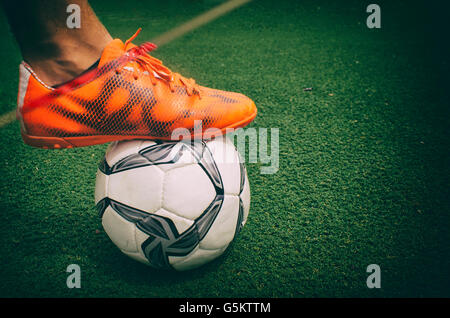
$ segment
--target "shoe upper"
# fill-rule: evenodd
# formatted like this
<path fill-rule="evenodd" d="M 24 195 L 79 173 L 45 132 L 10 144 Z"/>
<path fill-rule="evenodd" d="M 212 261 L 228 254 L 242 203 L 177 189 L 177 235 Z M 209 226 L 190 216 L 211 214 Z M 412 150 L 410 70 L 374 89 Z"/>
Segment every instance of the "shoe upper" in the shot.
<path fill-rule="evenodd" d="M 17 115 L 21 122 L 23 131 L 28 135 L 66 137 L 105 135 L 144 136 L 152 136 L 156 138 L 168 139 L 176 128 L 185 128 L 192 133 L 199 119 L 203 130 L 211 128 L 241 127 L 240 123 L 248 123 L 256 114 L 256 107 L 251 99 L 241 94 L 213 89 L 197 85 L 194 80 L 185 78 L 169 70 L 158 60 L 147 54 L 141 58 L 131 60 L 124 65 L 118 66 L 112 62 L 135 47 L 129 40 L 124 43 L 116 38 L 106 46 L 96 68 L 104 70 L 99 76 L 85 82 L 79 81 L 76 87 L 66 85 L 63 90 L 45 85 L 25 62 L 21 63 L 19 69 L 19 86 Z"/>

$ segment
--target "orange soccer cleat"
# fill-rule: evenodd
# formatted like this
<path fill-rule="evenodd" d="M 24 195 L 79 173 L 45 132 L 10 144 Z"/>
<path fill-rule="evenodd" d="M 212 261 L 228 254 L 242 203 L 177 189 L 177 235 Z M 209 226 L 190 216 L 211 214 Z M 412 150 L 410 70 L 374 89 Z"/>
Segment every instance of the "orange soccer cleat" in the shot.
<path fill-rule="evenodd" d="M 187 79 L 179 74 L 172 72 L 157 59 L 147 53 L 157 47 L 149 42 L 138 47 L 131 43 L 139 31 L 124 43 L 118 39 L 113 40 L 105 47 L 97 66 L 69 82 L 57 87 L 51 87 L 42 82 L 25 62 L 20 63 L 20 73 L 17 116 L 21 123 L 21 131 L 24 142 L 29 145 L 42 148 L 65 148 L 87 146 L 118 140 L 135 139 L 155 139 L 170 140 L 173 131 L 178 128 L 184 128 L 193 138 L 208 138 L 204 133 L 207 128 L 218 128 L 224 134 L 227 128 L 236 128 L 245 126 L 255 118 L 257 110 L 252 100 L 241 94 L 212 89 L 200 86 L 192 79 Z M 201 123 L 201 136 L 197 132 L 199 123 Z"/>

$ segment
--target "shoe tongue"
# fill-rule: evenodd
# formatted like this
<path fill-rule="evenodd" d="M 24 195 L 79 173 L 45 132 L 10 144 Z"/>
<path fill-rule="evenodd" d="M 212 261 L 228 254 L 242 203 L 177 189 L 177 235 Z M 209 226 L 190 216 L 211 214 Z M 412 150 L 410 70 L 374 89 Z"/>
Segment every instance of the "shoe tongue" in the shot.
<path fill-rule="evenodd" d="M 102 53 L 99 63 L 99 67 L 100 67 L 109 62 L 119 57 L 125 53 L 125 44 L 119 39 L 114 39 L 105 47 Z"/>

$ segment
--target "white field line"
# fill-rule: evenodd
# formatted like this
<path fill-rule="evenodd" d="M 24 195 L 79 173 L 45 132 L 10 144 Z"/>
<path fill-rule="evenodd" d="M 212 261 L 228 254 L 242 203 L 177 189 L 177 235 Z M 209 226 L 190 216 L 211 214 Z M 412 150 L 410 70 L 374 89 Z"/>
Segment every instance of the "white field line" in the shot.
<path fill-rule="evenodd" d="M 12 122 L 16 119 L 16 110 L 12 110 L 12 111 L 6 113 L 0 116 L 0 128 L 1 128 L 6 125 Z"/>
<path fill-rule="evenodd" d="M 168 31 L 153 39 L 152 41 L 159 46 L 164 45 L 182 36 L 187 33 L 204 25 L 218 18 L 243 5 L 251 1 L 252 0 L 230 0 L 190 20 L 183 24 Z"/>

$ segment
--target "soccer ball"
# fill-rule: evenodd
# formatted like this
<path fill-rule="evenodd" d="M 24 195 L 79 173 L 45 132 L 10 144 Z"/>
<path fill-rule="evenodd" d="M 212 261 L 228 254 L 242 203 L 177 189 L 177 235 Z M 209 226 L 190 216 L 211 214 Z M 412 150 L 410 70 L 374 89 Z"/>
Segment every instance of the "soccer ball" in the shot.
<path fill-rule="evenodd" d="M 104 229 L 114 244 L 124 253 L 132 258 L 158 269 L 173 269 L 181 271 L 196 268 L 220 256 L 234 239 L 246 222 L 250 204 L 250 189 L 245 166 L 232 142 L 227 137 L 205 141 L 186 142 L 182 141 L 149 141 L 139 140 L 114 142 L 109 146 L 97 172 L 95 195 L 96 206 Z"/>

